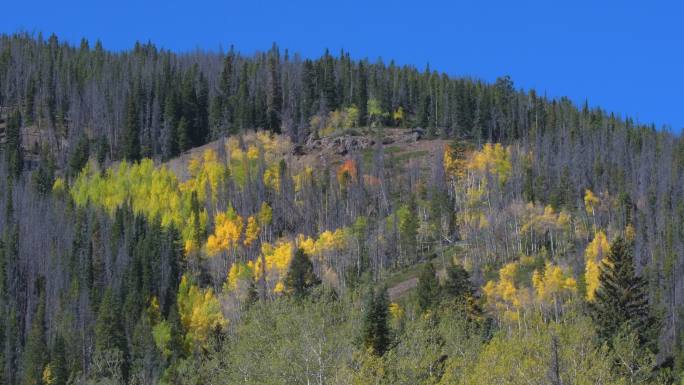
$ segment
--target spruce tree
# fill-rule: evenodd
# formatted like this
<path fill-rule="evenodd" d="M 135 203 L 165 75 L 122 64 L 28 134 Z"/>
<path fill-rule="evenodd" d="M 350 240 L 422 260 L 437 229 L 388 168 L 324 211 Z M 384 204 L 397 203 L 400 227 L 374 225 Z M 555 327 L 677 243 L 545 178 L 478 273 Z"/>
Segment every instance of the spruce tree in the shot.
<path fill-rule="evenodd" d="M 90 150 L 89 141 L 87 137 L 83 136 L 77 143 L 74 149 L 70 154 L 68 163 L 69 167 L 69 175 L 76 176 L 83 168 L 86 164 L 89 158 Z"/>
<path fill-rule="evenodd" d="M 44 290 L 41 289 L 41 293 L 37 311 L 32 321 L 31 328 L 27 337 L 25 349 L 23 357 L 23 372 L 22 385 L 40 385 L 42 382 L 42 376 L 43 370 L 47 362 L 47 349 L 45 337 L 45 297 Z"/>
<path fill-rule="evenodd" d="M 121 307 L 111 289 L 106 290 L 101 302 L 97 319 L 95 325 L 95 351 L 101 351 L 115 349 L 125 354 L 127 349 L 126 340 L 123 328 L 122 320 Z"/>
<path fill-rule="evenodd" d="M 55 338 L 55 340 L 51 355 L 50 366 L 51 378 L 52 380 L 51 385 L 66 385 L 69 376 L 66 358 L 66 348 L 64 339 L 60 333 Z"/>
<path fill-rule="evenodd" d="M 192 147 L 191 141 L 189 137 L 189 133 L 190 127 L 185 117 L 181 117 L 175 130 L 176 138 L 175 140 L 176 146 L 173 151 L 177 151 L 176 155 L 182 152 L 186 151 Z"/>
<path fill-rule="evenodd" d="M 473 289 L 470 280 L 470 275 L 460 264 L 455 264 L 448 267 L 446 271 L 447 277 L 443 289 L 445 294 L 451 297 L 460 298 L 471 296 L 473 295 Z"/>
<path fill-rule="evenodd" d="M 127 101 L 126 108 L 126 114 L 124 138 L 123 158 L 131 162 L 136 161 L 140 159 L 140 139 L 139 135 L 140 131 L 138 112 L 135 97 L 129 94 Z"/>
<path fill-rule="evenodd" d="M 657 348 L 658 323 L 649 305 L 646 287 L 646 281 L 635 272 L 631 250 L 632 245 L 623 239 L 618 237 L 612 244 L 609 253 L 600 268 L 599 286 L 596 291 L 595 300 L 589 304 L 591 316 L 598 328 L 599 338 L 603 341 L 610 342 L 619 332 L 634 332 L 638 338 L 640 347 L 646 348 L 655 353 Z"/>
<path fill-rule="evenodd" d="M 298 248 L 291 262 L 284 282 L 287 291 L 297 298 L 301 298 L 307 295 L 312 287 L 320 284 L 320 280 L 315 274 L 313 270 L 313 265 L 310 259 L 303 249 Z"/>
<path fill-rule="evenodd" d="M 20 112 L 16 111 L 9 116 L 8 123 L 7 121 L 5 148 L 4 150 L 10 176 L 17 177 L 20 175 L 23 168 L 23 153 L 21 143 L 22 143 L 21 134 L 21 126 L 22 124 Z"/>
<path fill-rule="evenodd" d="M 391 341 L 390 334 L 390 330 L 388 324 L 388 301 L 386 289 L 376 293 L 372 288 L 366 300 L 362 332 L 362 340 L 364 345 L 367 349 L 371 349 L 374 354 L 381 356 L 388 350 Z"/>
<path fill-rule="evenodd" d="M 436 276 L 434 265 L 429 261 L 422 269 L 418 278 L 417 294 L 419 309 L 423 312 L 431 308 L 438 302 L 439 292 L 439 283 Z"/>

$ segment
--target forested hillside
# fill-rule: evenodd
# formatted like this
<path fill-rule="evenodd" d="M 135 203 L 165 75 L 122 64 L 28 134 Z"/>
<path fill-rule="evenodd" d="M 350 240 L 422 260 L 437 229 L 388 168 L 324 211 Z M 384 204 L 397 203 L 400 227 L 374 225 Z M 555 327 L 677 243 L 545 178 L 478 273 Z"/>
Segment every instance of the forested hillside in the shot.
<path fill-rule="evenodd" d="M 552 99 L 515 87 L 507 76 L 491 83 L 379 61 L 353 60 L 347 52 L 307 60 L 274 46 L 267 52 L 244 55 L 236 51 L 173 53 L 145 43 L 117 53 L 83 40 L 78 48 L 50 36 L 0 35 L 0 374 L 3 384 L 541 384 L 679 384 L 683 381 L 684 143 L 680 137 L 569 99 Z"/>

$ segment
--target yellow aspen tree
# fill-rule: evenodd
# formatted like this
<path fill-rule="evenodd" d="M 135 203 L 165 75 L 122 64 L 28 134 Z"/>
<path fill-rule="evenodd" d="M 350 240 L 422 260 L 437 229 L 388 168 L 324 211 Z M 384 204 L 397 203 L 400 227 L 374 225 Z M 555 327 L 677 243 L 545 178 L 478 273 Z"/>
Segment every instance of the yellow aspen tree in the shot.
<path fill-rule="evenodd" d="M 551 303 L 554 309 L 555 318 L 557 321 L 560 313 L 560 307 L 563 301 L 576 293 L 577 289 L 577 283 L 570 272 L 561 268 L 560 266 L 547 262 L 543 271 L 535 270 L 532 279 L 533 286 L 535 289 L 537 300 L 543 308 L 545 304 Z"/>
<path fill-rule="evenodd" d="M 251 246 L 253 242 L 255 242 L 258 238 L 260 233 L 260 229 L 259 225 L 255 216 L 249 216 L 247 222 L 245 230 L 245 237 L 243 243 L 247 247 Z"/>
<path fill-rule="evenodd" d="M 190 350 L 200 347 L 206 347 L 210 333 L 214 330 L 219 329 L 224 329 L 227 325 L 227 321 L 223 316 L 219 302 L 211 288 L 203 289 L 193 284 L 187 276 L 183 275 L 180 282 L 177 300 L 180 319 L 186 331 L 185 341 L 186 347 Z"/>
<path fill-rule="evenodd" d="M 610 245 L 604 232 L 599 230 L 595 234 L 594 239 L 590 242 L 585 250 L 585 271 L 586 293 L 586 299 L 589 301 L 593 301 L 595 297 L 595 292 L 599 285 L 600 266 L 605 256 L 609 251 Z"/>
<path fill-rule="evenodd" d="M 243 226 L 243 219 L 231 208 L 225 212 L 217 213 L 215 220 L 215 228 L 214 233 L 209 236 L 206 243 L 206 250 L 209 256 L 214 256 L 225 251 L 234 251 L 238 244 L 239 239 L 241 235 Z"/>

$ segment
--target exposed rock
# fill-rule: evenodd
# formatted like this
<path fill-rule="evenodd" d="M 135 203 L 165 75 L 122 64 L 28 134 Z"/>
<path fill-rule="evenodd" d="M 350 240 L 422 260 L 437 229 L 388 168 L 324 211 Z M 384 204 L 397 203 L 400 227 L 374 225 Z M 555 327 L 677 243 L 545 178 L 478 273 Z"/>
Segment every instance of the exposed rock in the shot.
<path fill-rule="evenodd" d="M 372 136 L 348 135 L 342 135 L 319 138 L 309 137 L 303 145 L 294 146 L 292 154 L 298 156 L 305 155 L 312 152 L 321 152 L 339 155 L 345 155 L 351 152 L 357 152 L 371 147 L 375 145 L 376 141 Z M 389 131 L 382 137 L 381 142 L 384 146 L 396 143 L 414 143 L 423 138 L 424 132 L 422 129 L 415 129 L 410 131 L 395 129 Z"/>
<path fill-rule="evenodd" d="M 303 150 L 305 154 L 312 151 L 323 151 L 340 155 L 344 155 L 350 152 L 354 152 L 368 148 L 374 145 L 375 141 L 373 139 L 361 136 L 357 136 L 343 135 L 345 136 L 331 137 L 326 137 L 318 139 L 311 137 L 306 142 L 302 149 L 297 149 L 298 152 Z"/>

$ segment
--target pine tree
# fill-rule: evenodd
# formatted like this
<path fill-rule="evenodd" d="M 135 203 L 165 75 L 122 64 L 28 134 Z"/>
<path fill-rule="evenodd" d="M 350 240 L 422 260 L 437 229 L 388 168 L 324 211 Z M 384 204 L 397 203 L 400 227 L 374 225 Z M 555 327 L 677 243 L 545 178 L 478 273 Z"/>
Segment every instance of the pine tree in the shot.
<path fill-rule="evenodd" d="M 297 298 L 301 298 L 307 295 L 312 287 L 320 284 L 320 280 L 315 274 L 313 270 L 313 265 L 310 259 L 303 249 L 298 248 L 291 262 L 284 282 L 286 287 L 287 291 Z"/>
<path fill-rule="evenodd" d="M 164 125 L 162 149 L 163 156 L 167 159 L 179 155 L 178 132 L 177 134 L 178 126 L 178 116 L 179 114 L 177 101 L 175 96 L 173 93 L 169 93 L 165 99 L 164 106 Z"/>
<path fill-rule="evenodd" d="M 181 117 L 175 130 L 176 137 L 175 141 L 176 145 L 174 148 L 175 151 L 179 151 L 175 154 L 177 155 L 181 152 L 186 151 L 192 147 L 190 139 L 188 135 L 190 128 L 189 124 L 185 117 Z"/>
<path fill-rule="evenodd" d="M 152 325 L 149 314 L 144 311 L 134 329 L 131 344 L 131 378 L 142 383 L 156 383 L 161 373 L 161 369 L 162 359 L 155 345 L 152 330 Z"/>
<path fill-rule="evenodd" d="M 372 288 L 366 300 L 364 311 L 363 325 L 362 330 L 362 340 L 364 345 L 367 349 L 371 349 L 374 354 L 381 356 L 388 350 L 391 341 L 390 334 L 390 330 L 388 324 L 388 302 L 386 289 L 384 289 L 377 293 Z"/>
<path fill-rule="evenodd" d="M 64 339 L 60 333 L 55 338 L 55 340 L 51 355 L 50 366 L 51 377 L 52 381 L 50 385 L 66 385 L 69 376 L 66 358 L 66 348 Z"/>
<path fill-rule="evenodd" d="M 589 304 L 592 317 L 598 328 L 598 335 L 601 340 L 609 342 L 621 332 L 632 332 L 636 333 L 641 347 L 656 352 L 657 346 L 658 323 L 649 305 L 646 287 L 646 281 L 641 277 L 636 275 L 631 250 L 632 245 L 623 239 L 618 237 L 611 246 L 610 252 L 601 265 L 598 288 L 595 295 L 595 301 Z"/>
<path fill-rule="evenodd" d="M 269 51 L 268 65 L 269 71 L 267 101 L 267 128 L 276 133 L 280 133 L 282 100 L 282 93 L 278 69 L 280 65 L 279 58 L 280 60 L 278 47 L 274 43 L 270 53 Z"/>
<path fill-rule="evenodd" d="M 428 262 L 422 269 L 418 278 L 417 294 L 419 307 L 422 312 L 426 311 L 439 301 L 439 283 L 437 279 L 435 269 L 432 263 Z"/>
<path fill-rule="evenodd" d="M 69 157 L 69 175 L 76 176 L 83 168 L 86 164 L 88 160 L 90 154 L 89 141 L 87 137 L 83 136 L 77 143 L 74 149 Z"/>
<path fill-rule="evenodd" d="M 41 293 L 37 311 L 33 319 L 30 331 L 27 338 L 23 359 L 23 372 L 22 385 L 40 385 L 42 381 L 42 376 L 43 370 L 47 362 L 47 347 L 45 337 L 45 293 L 41 287 Z"/>
<path fill-rule="evenodd" d="M 5 148 L 4 150 L 8 166 L 8 170 L 11 176 L 17 177 L 20 175 L 23 168 L 23 153 L 21 143 L 22 143 L 21 132 L 21 114 L 16 110 L 9 118 L 7 123 Z"/>
<path fill-rule="evenodd" d="M 34 188 L 42 195 L 46 195 L 51 192 L 55 177 L 55 169 L 54 158 L 48 151 L 44 149 L 41 154 L 41 159 L 37 169 L 33 172 L 31 177 Z"/>
<path fill-rule="evenodd" d="M 357 90 L 355 98 L 355 103 L 359 110 L 359 126 L 364 127 L 367 123 L 367 108 L 368 98 L 367 79 L 367 75 L 365 66 L 363 61 L 359 63 L 358 69 L 357 84 Z"/>
<path fill-rule="evenodd" d="M 209 134 L 209 122 L 208 118 L 209 112 L 209 88 L 207 78 L 200 72 L 199 79 L 199 87 L 197 91 L 196 104 L 195 110 L 196 114 L 195 121 L 195 126 L 192 134 L 193 146 L 200 146 L 206 143 L 207 138 Z"/>
<path fill-rule="evenodd" d="M 123 158 L 131 162 L 136 161 L 140 159 L 140 132 L 138 110 L 135 96 L 129 95 L 127 100 L 126 109 L 126 114 L 124 138 Z"/>
<path fill-rule="evenodd" d="M 98 316 L 95 325 L 95 351 L 101 351 L 113 349 L 124 353 L 124 357 L 127 350 L 126 340 L 122 323 L 122 319 L 121 306 L 110 288 L 105 293 L 100 304 Z"/>
<path fill-rule="evenodd" d="M 3 379 L 3 384 L 15 384 L 18 380 L 18 372 L 17 368 L 21 365 L 18 354 L 20 346 L 19 336 L 20 331 L 17 318 L 17 314 L 15 306 L 10 305 L 10 309 L 5 315 L 5 321 L 3 327 L 5 335 L 4 336 L 4 350 L 3 354 L 4 358 Z"/>
<path fill-rule="evenodd" d="M 451 297 L 460 298 L 474 295 L 469 273 L 459 264 L 455 264 L 448 267 L 446 271 L 447 275 L 447 278 L 444 284 L 443 289 L 445 294 Z"/>

